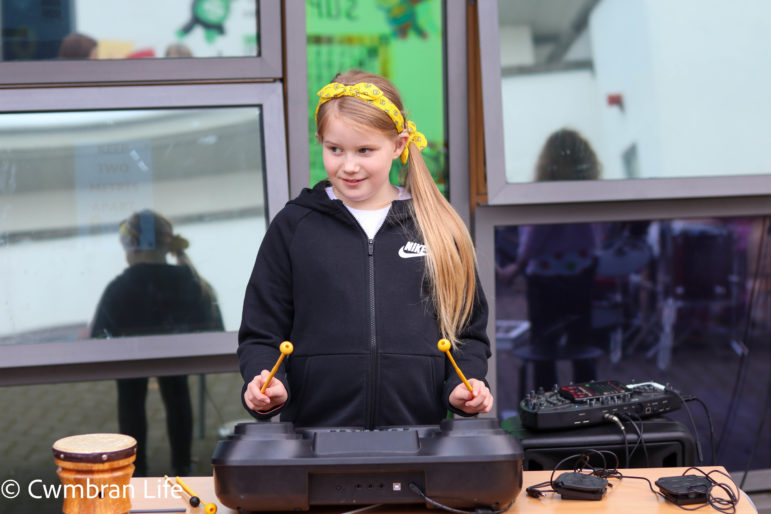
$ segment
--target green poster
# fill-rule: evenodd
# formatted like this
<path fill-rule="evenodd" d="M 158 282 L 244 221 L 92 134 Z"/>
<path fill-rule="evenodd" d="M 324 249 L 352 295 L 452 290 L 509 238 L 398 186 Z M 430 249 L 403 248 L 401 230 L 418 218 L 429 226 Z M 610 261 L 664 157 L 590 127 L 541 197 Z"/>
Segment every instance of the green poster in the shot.
<path fill-rule="evenodd" d="M 332 80 L 336 73 L 353 68 L 376 73 L 389 78 L 401 92 L 408 119 L 415 122 L 419 131 L 425 134 L 429 143 L 423 155 L 440 188 L 445 190 L 447 172 L 444 104 L 443 13 L 441 0 L 306 0 L 310 158 L 310 185 L 325 178 L 320 148 L 315 139 L 314 113 L 318 98 L 316 92 Z M 391 180 L 396 183 L 399 169 L 395 164 Z"/>

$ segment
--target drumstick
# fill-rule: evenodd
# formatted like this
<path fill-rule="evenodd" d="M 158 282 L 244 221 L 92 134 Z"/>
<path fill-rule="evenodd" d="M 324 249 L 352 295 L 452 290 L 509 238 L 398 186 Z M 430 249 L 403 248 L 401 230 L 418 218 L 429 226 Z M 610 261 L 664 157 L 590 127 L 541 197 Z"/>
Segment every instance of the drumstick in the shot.
<path fill-rule="evenodd" d="M 280 364 L 285 356 L 291 354 L 293 351 L 293 347 L 292 343 L 288 341 L 281 342 L 280 349 L 281 353 L 276 363 L 271 370 L 268 378 L 263 385 L 260 391 L 263 395 L 268 385 L 272 380 L 277 371 Z"/>
<path fill-rule="evenodd" d="M 193 498 L 196 498 L 198 500 L 198 504 L 200 504 L 200 499 L 189 487 L 181 478 L 177 476 L 176 481 L 184 490 L 190 497 L 191 506 L 195 507 L 197 505 L 193 505 Z M 217 511 L 217 506 L 213 503 L 204 503 L 204 512 L 207 514 L 215 514 Z"/>
<path fill-rule="evenodd" d="M 438 349 L 446 354 L 454 368 L 456 372 L 471 393 L 473 398 L 473 389 L 456 363 L 453 357 L 450 352 L 451 344 L 449 340 L 443 338 L 438 341 Z"/>
<path fill-rule="evenodd" d="M 192 494 L 192 490 L 186 489 L 186 485 L 182 487 L 189 497 L 188 501 L 190 505 L 195 508 L 199 506 L 201 502 L 199 497 Z M 174 484 L 168 476 L 164 474 L 164 480 L 168 483 Z"/>

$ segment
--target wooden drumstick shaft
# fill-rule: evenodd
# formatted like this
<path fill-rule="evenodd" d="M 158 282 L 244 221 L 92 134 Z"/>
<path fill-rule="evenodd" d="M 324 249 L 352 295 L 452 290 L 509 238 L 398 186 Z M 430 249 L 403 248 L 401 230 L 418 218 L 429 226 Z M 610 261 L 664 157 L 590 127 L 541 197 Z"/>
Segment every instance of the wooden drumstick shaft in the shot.
<path fill-rule="evenodd" d="M 197 496 L 181 478 L 177 476 L 176 479 L 176 483 L 180 485 L 183 489 L 190 497 Z"/>
<path fill-rule="evenodd" d="M 189 487 L 181 478 L 177 476 L 176 481 L 191 498 L 196 498 L 200 499 Z M 217 506 L 213 503 L 204 503 L 204 512 L 207 514 L 215 514 L 217 511 Z"/>
<path fill-rule="evenodd" d="M 455 361 L 450 351 L 451 346 L 450 342 L 446 339 L 440 339 L 438 344 L 438 348 L 445 353 L 448 358 L 453 366 L 456 372 L 469 391 L 473 394 L 473 388 L 468 381 L 464 375 Z"/>
<path fill-rule="evenodd" d="M 265 391 L 275 375 L 281 363 L 285 356 L 291 354 L 293 350 L 293 345 L 288 341 L 284 341 L 279 348 L 281 353 L 277 361 L 270 372 L 268 378 L 265 382 L 260 390 L 264 395 Z"/>

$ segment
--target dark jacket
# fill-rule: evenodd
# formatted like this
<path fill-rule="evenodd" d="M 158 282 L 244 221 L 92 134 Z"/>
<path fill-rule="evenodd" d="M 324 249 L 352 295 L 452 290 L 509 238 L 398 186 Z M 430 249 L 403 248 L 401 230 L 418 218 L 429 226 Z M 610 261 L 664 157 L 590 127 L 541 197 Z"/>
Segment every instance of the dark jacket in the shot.
<path fill-rule="evenodd" d="M 164 334 L 223 330 L 223 322 L 215 299 L 202 288 L 200 280 L 189 267 L 159 263 L 140 263 L 128 267 L 117 277 L 110 282 L 103 293 L 98 305 L 91 330 L 91 337 L 100 338 L 157 334 Z"/>
<path fill-rule="evenodd" d="M 382 425 L 436 424 L 447 415 L 449 392 L 461 382 L 443 353 L 436 349 L 440 334 L 433 304 L 429 301 L 421 246 L 407 201 L 394 201 L 386 220 L 374 239 L 370 241 L 341 201 L 329 199 L 321 181 L 313 190 L 306 189 L 274 218 L 262 242 L 246 292 L 238 348 L 241 371 L 246 384 L 264 369 L 271 370 L 279 355 L 278 346 L 284 339 L 293 342 L 294 350 L 275 375 L 287 388 L 290 397 L 281 410 L 281 419 L 302 426 L 354 426 L 370 428 Z M 453 356 L 467 378 L 485 379 L 490 351 L 486 334 L 487 304 L 480 287 L 472 320 L 460 337 L 465 344 Z M 248 411 L 259 420 L 276 414 L 265 415 Z"/>

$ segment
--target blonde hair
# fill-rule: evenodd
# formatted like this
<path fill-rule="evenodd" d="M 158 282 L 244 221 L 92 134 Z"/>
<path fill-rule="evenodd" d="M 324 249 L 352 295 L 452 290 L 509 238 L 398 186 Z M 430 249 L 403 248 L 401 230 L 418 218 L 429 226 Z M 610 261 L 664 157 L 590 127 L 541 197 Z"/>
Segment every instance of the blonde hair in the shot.
<path fill-rule="evenodd" d="M 405 186 L 412 196 L 412 213 L 427 250 L 425 266 L 430 285 L 430 295 L 435 307 L 442 336 L 449 339 L 455 349 L 460 342 L 458 335 L 468 324 L 474 307 L 476 290 L 476 257 L 471 237 L 464 223 L 437 187 L 417 147 L 410 142 L 408 162 L 404 173 Z M 317 121 L 317 137 L 322 138 L 329 114 L 337 114 L 356 124 L 377 130 L 395 138 L 399 135 L 394 123 L 386 113 L 355 97 L 343 96 L 324 103 L 319 109 Z M 400 96 L 394 85 L 383 77 L 357 70 L 352 70 L 335 76 L 334 81 L 347 85 L 363 82 L 375 84 L 395 105 L 407 120 Z"/>

